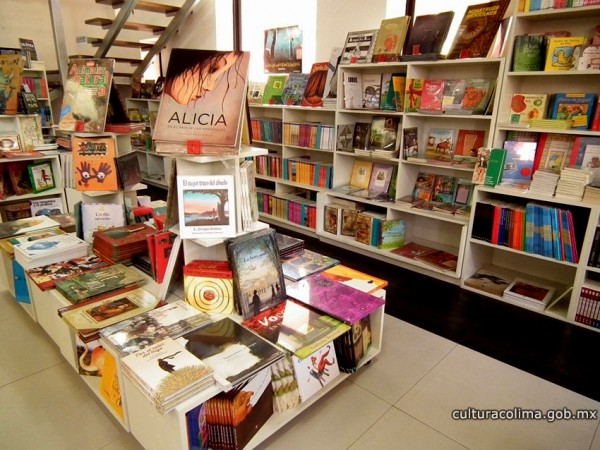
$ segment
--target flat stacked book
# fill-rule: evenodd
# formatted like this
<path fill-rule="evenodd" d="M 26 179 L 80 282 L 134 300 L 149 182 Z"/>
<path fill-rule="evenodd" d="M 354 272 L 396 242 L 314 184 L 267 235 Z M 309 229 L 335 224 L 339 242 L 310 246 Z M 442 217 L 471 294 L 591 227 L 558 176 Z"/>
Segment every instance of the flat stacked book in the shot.
<path fill-rule="evenodd" d="M 320 274 L 315 274 L 302 280 L 288 284 L 287 289 L 288 296 L 304 303 L 350 325 L 369 315 L 386 303 L 382 300 L 370 294 L 359 291 L 342 283 L 330 279 Z"/>
<path fill-rule="evenodd" d="M 529 188 L 530 191 L 552 196 L 554 195 L 560 176 L 561 175 L 553 170 L 547 169 L 539 169 L 534 172 L 532 178 Z"/>
<path fill-rule="evenodd" d="M 55 285 L 58 281 L 67 279 L 91 271 L 106 267 L 110 264 L 93 255 L 85 256 L 34 268 L 27 271 L 27 274 L 36 285 L 43 291 L 53 289 Z"/>
<path fill-rule="evenodd" d="M 275 235 L 280 257 L 281 259 L 299 254 L 304 251 L 304 240 L 276 232 L 276 235 Z"/>
<path fill-rule="evenodd" d="M 175 301 L 105 328 L 100 331 L 100 337 L 103 344 L 119 355 L 124 356 L 137 352 L 159 342 L 168 337 L 174 339 L 194 330 L 211 323 L 211 317 L 181 300 Z"/>
<path fill-rule="evenodd" d="M 384 298 L 385 291 L 382 290 L 389 284 L 386 280 L 381 279 L 340 264 L 338 264 L 323 271 L 320 275 L 342 283 L 353 288 L 369 293 L 376 296 Z"/>
<path fill-rule="evenodd" d="M 47 237 L 65 234 L 64 231 L 58 228 L 53 228 L 45 230 L 37 231 L 16 236 L 0 239 L 0 248 L 12 259 L 14 256 L 14 246 L 22 243 L 29 242 Z"/>
<path fill-rule="evenodd" d="M 215 381 L 227 390 L 236 385 L 247 380 L 251 377 L 285 356 L 285 353 L 267 340 L 247 329 L 231 318 L 227 317 L 184 335 L 178 341 L 184 343 L 186 348 L 213 369 Z"/>
<path fill-rule="evenodd" d="M 505 290 L 503 294 L 503 298 L 513 301 L 529 309 L 544 310 L 553 297 L 556 290 L 554 287 L 546 284 L 520 278 L 516 278 L 512 282 Z"/>
<path fill-rule="evenodd" d="M 107 230 L 99 230 L 94 233 L 93 242 L 93 250 L 96 255 L 105 260 L 111 263 L 129 263 L 134 255 L 149 253 L 147 241 L 148 236 L 157 230 L 145 224 L 134 224 L 121 227 L 117 227 Z"/>
<path fill-rule="evenodd" d="M 173 409 L 180 403 L 214 384 L 211 369 L 198 358 L 188 351 L 179 343 L 168 337 L 161 341 L 127 356 L 122 359 L 122 366 L 123 372 L 142 392 L 149 399 L 160 414 L 165 414 Z"/>
<path fill-rule="evenodd" d="M 235 306 L 233 290 L 233 273 L 227 261 L 194 260 L 183 266 L 184 294 L 184 300 L 198 310 L 208 313 L 217 313 L 229 315 L 235 313 Z"/>
<path fill-rule="evenodd" d="M 14 247 L 15 260 L 26 270 L 62 261 L 81 257 L 87 255 L 89 248 L 88 243 L 70 234 L 62 234 L 19 244 Z"/>
<path fill-rule="evenodd" d="M 61 224 L 46 216 L 37 216 L 35 217 L 19 219 L 12 221 L 0 223 L 0 238 L 4 238 L 21 235 L 27 233 L 44 230 L 52 228 L 59 228 Z"/>
<path fill-rule="evenodd" d="M 596 204 L 600 204 L 600 184 L 595 184 L 593 183 L 586 186 L 584 191 L 583 200 L 584 202 Z"/>
<path fill-rule="evenodd" d="M 282 259 L 281 263 L 284 276 L 288 279 L 295 281 L 306 277 L 312 274 L 320 272 L 334 265 L 339 264 L 339 260 L 319 253 L 311 250 L 305 249 L 303 252 L 297 255 Z"/>
<path fill-rule="evenodd" d="M 585 186 L 591 182 L 593 178 L 592 171 L 585 169 L 579 169 L 571 167 L 567 167 L 562 169 L 556 188 L 555 195 L 557 198 L 561 198 L 578 201 L 582 199 L 585 190 Z"/>
<path fill-rule="evenodd" d="M 55 287 L 68 301 L 74 304 L 115 291 L 133 287 L 139 287 L 145 284 L 146 280 L 139 272 L 122 264 L 116 264 L 110 266 L 104 267 L 75 276 L 68 279 L 56 282 Z"/>
<path fill-rule="evenodd" d="M 300 359 L 306 358 L 313 353 L 349 330 L 350 326 L 325 314 L 292 300 L 288 300 L 247 320 L 243 321 L 242 325 L 260 335 L 271 342 L 292 353 Z"/>
<path fill-rule="evenodd" d="M 482 268 L 469 277 L 465 279 L 464 284 L 472 288 L 494 295 L 501 297 L 506 289 L 512 283 L 512 277 L 508 277 L 496 270 L 486 268 Z"/>

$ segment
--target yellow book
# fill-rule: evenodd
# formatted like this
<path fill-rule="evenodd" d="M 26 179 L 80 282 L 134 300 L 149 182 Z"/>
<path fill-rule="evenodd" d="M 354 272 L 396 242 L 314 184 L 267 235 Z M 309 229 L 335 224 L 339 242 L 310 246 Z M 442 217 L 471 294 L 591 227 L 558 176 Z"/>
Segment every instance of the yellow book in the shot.
<path fill-rule="evenodd" d="M 102 367 L 102 371 L 100 387 L 100 393 L 106 401 L 119 417 L 124 418 L 123 406 L 122 405 L 118 375 L 115 358 L 106 350 L 104 353 L 104 363 Z"/>
<path fill-rule="evenodd" d="M 369 185 L 370 178 L 373 166 L 373 162 L 371 161 L 356 160 L 355 159 L 351 176 L 350 185 L 362 188 L 363 189 L 367 189 Z"/>
<path fill-rule="evenodd" d="M 544 71 L 561 71 L 576 69 L 577 58 L 581 51 L 583 46 L 587 43 L 588 39 L 582 36 L 576 37 L 551 37 L 548 42 L 545 65 Z"/>
<path fill-rule="evenodd" d="M 411 16 L 403 16 L 401 17 L 392 18 L 382 20 L 375 44 L 372 62 L 376 62 L 397 61 L 403 49 L 408 30 L 411 20 Z"/>
<path fill-rule="evenodd" d="M 320 274 L 324 277 L 338 281 L 365 292 L 372 293 L 384 288 L 388 285 L 387 281 L 367 274 L 363 272 L 339 264 L 325 270 Z"/>

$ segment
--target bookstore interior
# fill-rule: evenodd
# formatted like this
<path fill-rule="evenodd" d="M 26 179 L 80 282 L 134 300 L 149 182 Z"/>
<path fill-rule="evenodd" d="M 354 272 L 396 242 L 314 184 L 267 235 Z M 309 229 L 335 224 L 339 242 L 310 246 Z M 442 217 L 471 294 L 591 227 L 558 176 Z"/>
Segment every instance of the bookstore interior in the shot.
<path fill-rule="evenodd" d="M 570 367 L 552 367 L 552 350 L 540 354 L 550 360 L 532 368 L 526 352 L 497 358 L 578 393 L 590 408 L 584 448 L 600 448 L 596 431 L 600 392 L 591 377 L 590 355 L 600 324 L 600 0 L 466 0 L 461 10 L 425 9 L 422 1 L 405 2 L 401 10 L 340 32 L 344 37 L 320 59 L 312 49 L 316 27 L 267 25 L 254 33 L 258 51 L 245 49 L 239 38 L 231 51 L 161 43 L 137 46 L 157 60 L 160 74 L 126 77 L 121 56 L 109 56 L 101 38 L 86 37 L 91 55 L 70 55 L 61 70 L 60 96 L 34 39 L 16 38 L 0 50 L 0 280 L 7 299 L 41 329 L 114 422 L 146 449 L 236 449 L 260 447 L 285 427 L 289 431 L 338 392 L 344 382 L 384 368 L 385 348 L 403 345 L 384 333 L 384 320 L 402 319 L 460 344 L 470 336 L 453 327 L 504 329 L 526 320 L 555 335 L 524 333 L 530 339 L 563 347 L 564 334 L 580 344 L 568 358 Z M 182 0 L 175 6 L 150 2 L 95 0 L 116 19 L 89 19 L 87 25 L 110 27 L 110 46 L 136 47 L 117 35 L 133 10 L 173 16 L 174 26 L 185 30 L 196 2 Z M 438 429 L 453 446 L 497 448 L 498 441 L 474 444 Z M 468 319 L 457 319 L 468 298 L 474 305 Z M 435 448 L 434 443 L 416 440 L 413 448 Z M 486 354 L 484 340 L 469 347 Z M 521 442 L 515 448 L 539 448 L 531 442 Z"/>

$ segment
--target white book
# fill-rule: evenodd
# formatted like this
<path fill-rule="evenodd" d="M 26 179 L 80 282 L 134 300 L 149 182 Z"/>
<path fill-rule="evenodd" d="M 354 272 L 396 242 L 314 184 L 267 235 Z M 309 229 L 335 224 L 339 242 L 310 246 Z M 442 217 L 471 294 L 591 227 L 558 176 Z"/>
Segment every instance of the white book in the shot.
<path fill-rule="evenodd" d="M 306 401 L 334 379 L 340 374 L 337 358 L 333 342 L 331 342 L 304 359 L 301 359 L 293 355 L 292 360 L 302 403 Z"/>
<path fill-rule="evenodd" d="M 59 235 L 51 236 L 33 241 L 22 243 L 14 247 L 15 259 L 25 270 L 88 255 L 89 244 L 73 235 L 69 234 L 61 234 Z"/>
<path fill-rule="evenodd" d="M 59 228 L 60 224 L 48 217 L 44 216 L 40 216 L 36 217 L 19 219 L 12 221 L 0 223 L 0 238 L 15 236 L 35 231 L 53 228 Z"/>
<path fill-rule="evenodd" d="M 94 232 L 99 230 L 103 230 L 115 227 L 126 226 L 124 208 L 122 204 L 96 203 L 82 203 L 82 213 L 83 239 L 87 242 L 92 243 Z"/>

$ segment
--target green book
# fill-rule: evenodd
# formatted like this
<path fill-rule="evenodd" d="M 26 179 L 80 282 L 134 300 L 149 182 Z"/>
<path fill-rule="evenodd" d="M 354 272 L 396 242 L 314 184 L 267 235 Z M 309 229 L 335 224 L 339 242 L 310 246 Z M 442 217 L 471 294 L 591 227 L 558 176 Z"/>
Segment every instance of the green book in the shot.
<path fill-rule="evenodd" d="M 500 183 L 502 175 L 504 168 L 505 159 L 506 159 L 507 150 L 503 149 L 493 148 L 491 151 L 489 160 L 485 175 L 484 181 L 484 185 L 489 186 L 495 186 Z"/>

